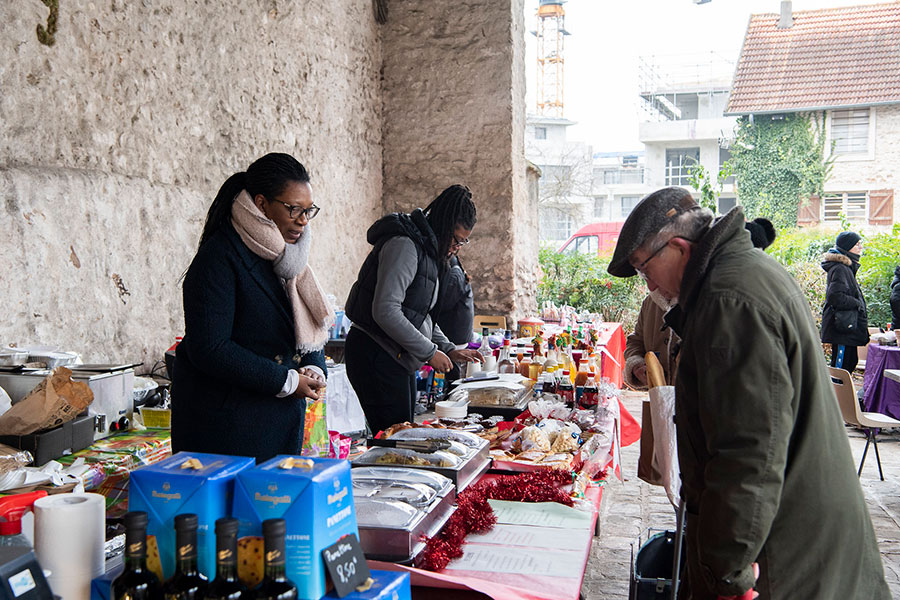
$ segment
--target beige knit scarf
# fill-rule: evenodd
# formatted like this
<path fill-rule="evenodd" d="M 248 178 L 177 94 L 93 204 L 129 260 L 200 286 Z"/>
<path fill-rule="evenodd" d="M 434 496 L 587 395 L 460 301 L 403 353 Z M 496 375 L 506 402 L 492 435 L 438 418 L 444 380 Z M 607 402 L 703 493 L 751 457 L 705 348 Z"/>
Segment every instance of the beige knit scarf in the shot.
<path fill-rule="evenodd" d="M 311 231 L 308 223 L 299 240 L 293 244 L 287 244 L 275 223 L 264 215 L 254 203 L 246 190 L 242 190 L 236 197 L 232 207 L 232 222 L 241 239 L 254 254 L 272 262 L 275 272 L 282 280 L 292 309 L 297 349 L 303 353 L 317 351 L 323 348 L 328 338 L 328 329 L 334 324 L 335 316 L 308 262 L 308 257 L 311 240 Z"/>

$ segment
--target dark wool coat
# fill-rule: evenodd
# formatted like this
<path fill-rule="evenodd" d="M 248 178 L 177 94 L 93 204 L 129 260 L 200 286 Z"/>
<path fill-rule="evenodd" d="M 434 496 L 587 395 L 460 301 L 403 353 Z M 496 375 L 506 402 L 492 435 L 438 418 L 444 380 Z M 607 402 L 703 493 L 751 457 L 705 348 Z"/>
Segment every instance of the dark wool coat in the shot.
<path fill-rule="evenodd" d="M 665 318 L 683 338 L 676 378 L 676 417 L 679 457 L 687 519 L 686 577 L 681 598 L 708 599 L 741 593 L 754 585 L 751 563 L 758 562 L 762 571 L 755 586 L 765 600 L 886 600 L 890 598 L 871 521 L 858 480 L 837 403 L 806 298 L 792 277 L 772 258 L 752 248 L 740 206 L 721 218 L 694 246 L 680 287 L 679 304 Z"/>
<path fill-rule="evenodd" d="M 890 302 L 892 315 L 892 329 L 896 329 L 900 328 L 900 265 L 895 270 L 894 277 L 891 284 Z"/>
<path fill-rule="evenodd" d="M 297 454 L 301 451 L 306 403 L 304 399 L 275 397 L 281 391 L 289 369 L 315 364 L 327 373 L 323 351 L 297 356 L 293 319 L 288 297 L 270 262 L 251 253 L 230 224 L 210 238 L 199 250 L 185 276 L 183 292 L 186 335 L 177 348 L 172 390 L 172 452 L 183 450 L 254 457 L 260 462 L 279 454 Z"/>
<path fill-rule="evenodd" d="M 824 254 L 821 265 L 827 276 L 825 303 L 823 307 L 821 341 L 827 343 L 855 346 L 867 345 L 869 339 L 866 303 L 861 289 L 856 279 L 853 261 L 835 248 Z M 855 325 L 851 329 L 846 326 L 847 319 Z"/>

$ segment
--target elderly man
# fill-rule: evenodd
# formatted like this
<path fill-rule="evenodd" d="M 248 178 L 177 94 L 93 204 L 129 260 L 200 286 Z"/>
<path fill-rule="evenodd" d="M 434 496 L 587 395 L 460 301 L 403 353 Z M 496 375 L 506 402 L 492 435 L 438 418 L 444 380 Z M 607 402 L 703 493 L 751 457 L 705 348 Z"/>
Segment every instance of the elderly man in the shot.
<path fill-rule="evenodd" d="M 681 598 L 704 599 L 738 596 L 755 587 L 763 599 L 869 600 L 890 598 L 872 526 L 854 468 L 839 411 L 807 301 L 790 275 L 771 258 L 753 248 L 740 206 L 713 222 L 711 213 L 699 207 L 685 189 L 667 187 L 644 198 L 627 218 L 608 269 L 615 277 L 643 276 L 651 290 L 659 289 L 679 304 L 666 315 L 666 321 L 682 339 L 676 378 L 676 419 L 683 500 L 686 506 L 687 568 Z M 760 569 L 755 581 L 754 562 Z"/>

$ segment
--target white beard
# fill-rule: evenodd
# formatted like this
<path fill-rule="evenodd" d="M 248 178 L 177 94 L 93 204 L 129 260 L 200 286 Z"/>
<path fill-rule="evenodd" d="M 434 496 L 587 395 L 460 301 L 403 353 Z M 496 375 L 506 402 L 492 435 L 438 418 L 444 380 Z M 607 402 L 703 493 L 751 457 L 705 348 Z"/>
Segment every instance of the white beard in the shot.
<path fill-rule="evenodd" d="M 657 288 L 649 293 L 651 300 L 665 312 L 667 312 L 676 305 L 677 305 L 678 301 L 677 297 L 673 299 L 666 298 L 661 292 L 659 288 Z"/>

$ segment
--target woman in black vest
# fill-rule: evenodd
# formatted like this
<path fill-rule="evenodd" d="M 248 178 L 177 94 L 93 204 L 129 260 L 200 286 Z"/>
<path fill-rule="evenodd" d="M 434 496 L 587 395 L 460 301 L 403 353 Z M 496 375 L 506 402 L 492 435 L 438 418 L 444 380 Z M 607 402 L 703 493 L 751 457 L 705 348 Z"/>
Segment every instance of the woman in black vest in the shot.
<path fill-rule="evenodd" d="M 449 257 L 467 242 L 476 221 L 476 209 L 466 186 L 454 185 L 446 189 L 424 210 L 416 209 L 410 214 L 394 213 L 381 218 L 367 231 L 367 239 L 374 247 L 364 262 L 344 308 L 352 326 L 346 338 L 345 355 L 348 375 L 373 433 L 400 422 L 413 421 L 416 392 L 415 373 L 425 363 L 440 372 L 450 371 L 453 362 L 467 362 L 481 359 L 476 350 L 456 350 L 432 319 L 431 313 L 438 300 L 440 278 L 449 266 Z"/>
<path fill-rule="evenodd" d="M 313 202 L 309 173 L 297 160 L 286 154 L 269 154 L 252 163 L 246 171 L 234 174 L 223 184 L 209 210 L 197 253 L 185 275 L 183 288 L 185 337 L 177 347 L 172 390 L 172 449 L 254 457 L 261 461 L 278 454 L 299 454 L 302 445 L 306 398 L 316 399 L 326 373 L 323 349 L 334 316 L 307 262 L 311 237 L 309 222 L 320 210 Z"/>

